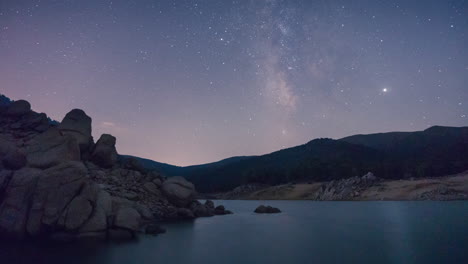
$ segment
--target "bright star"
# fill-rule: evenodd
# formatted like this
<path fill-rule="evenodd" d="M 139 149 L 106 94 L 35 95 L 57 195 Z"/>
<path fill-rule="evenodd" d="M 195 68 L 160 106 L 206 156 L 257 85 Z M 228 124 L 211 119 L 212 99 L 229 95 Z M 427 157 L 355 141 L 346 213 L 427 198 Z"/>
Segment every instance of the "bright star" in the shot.
<path fill-rule="evenodd" d="M 388 92 L 388 89 L 387 88 L 383 88 L 382 90 L 384 93 Z"/>

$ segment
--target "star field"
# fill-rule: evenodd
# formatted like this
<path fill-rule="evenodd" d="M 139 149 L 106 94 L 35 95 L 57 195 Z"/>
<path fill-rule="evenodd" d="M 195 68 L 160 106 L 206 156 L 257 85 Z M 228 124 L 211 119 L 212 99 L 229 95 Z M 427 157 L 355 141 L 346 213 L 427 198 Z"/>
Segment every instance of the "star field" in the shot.
<path fill-rule="evenodd" d="M 96 139 L 102 132 L 117 136 L 118 153 L 130 154 L 178 165 L 200 164 L 238 155 L 261 154 L 301 144 L 318 137 L 338 138 L 359 133 L 421 130 L 433 125 L 467 126 L 468 119 L 468 1 L 252 1 L 77 1 L 26 1 L 2 0 L 0 4 L 0 92 L 14 99 L 27 99 L 36 111 L 43 112 L 60 121 L 71 108 L 82 108 L 93 118 L 93 134 Z"/>

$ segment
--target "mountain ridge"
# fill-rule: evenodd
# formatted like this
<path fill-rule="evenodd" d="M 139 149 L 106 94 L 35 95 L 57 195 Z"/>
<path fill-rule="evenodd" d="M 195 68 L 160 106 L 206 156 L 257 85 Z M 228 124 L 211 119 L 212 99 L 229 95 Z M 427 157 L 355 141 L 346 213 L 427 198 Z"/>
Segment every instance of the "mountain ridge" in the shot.
<path fill-rule="evenodd" d="M 153 168 L 168 176 L 183 176 L 195 183 L 198 189 L 205 192 L 229 190 L 243 184 L 253 183 L 278 184 L 290 181 L 321 181 L 346 178 L 362 174 L 367 170 L 376 172 L 384 178 L 395 179 L 432 176 L 441 176 L 445 174 L 456 173 L 468 169 L 468 160 L 459 158 L 468 154 L 468 127 L 457 127 L 433 126 L 422 131 L 406 132 L 390 132 L 354 135 L 338 139 L 314 139 L 304 144 L 263 155 L 234 157 L 211 163 L 182 167 L 166 164 L 162 167 L 156 164 Z M 145 161 L 151 163 L 151 159 Z"/>

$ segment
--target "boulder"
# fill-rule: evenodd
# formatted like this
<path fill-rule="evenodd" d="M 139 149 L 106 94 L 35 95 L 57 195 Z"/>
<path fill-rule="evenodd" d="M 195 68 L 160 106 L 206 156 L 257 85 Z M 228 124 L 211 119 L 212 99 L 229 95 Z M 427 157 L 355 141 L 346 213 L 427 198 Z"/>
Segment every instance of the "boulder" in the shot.
<path fill-rule="evenodd" d="M 118 156 L 115 146 L 116 142 L 116 138 L 111 135 L 107 134 L 103 134 L 97 142 L 91 156 L 90 160 L 97 165 L 104 168 L 109 168 L 113 166 L 117 162 Z"/>
<path fill-rule="evenodd" d="M 143 219 L 148 220 L 153 220 L 154 218 L 154 216 L 150 209 L 144 205 L 137 203 L 136 203 L 133 208 L 136 209 Z"/>
<path fill-rule="evenodd" d="M 58 127 L 58 128 L 63 134 L 71 136 L 76 139 L 81 151 L 83 153 L 88 151 L 92 144 L 92 137 L 91 133 L 92 131 L 91 126 L 92 120 L 83 110 L 79 109 L 74 109 L 66 114 L 66 115 Z"/>
<path fill-rule="evenodd" d="M 153 179 L 153 182 L 156 186 L 161 187 L 162 186 L 162 182 L 160 178 L 157 178 Z"/>
<path fill-rule="evenodd" d="M 363 176 L 362 175 L 362 180 L 369 181 L 373 181 L 377 180 L 377 178 L 372 172 L 368 172 L 368 173 Z"/>
<path fill-rule="evenodd" d="M 195 200 L 191 202 L 190 207 L 191 210 L 196 217 L 209 217 L 214 215 L 214 204 L 212 209 L 211 207 L 210 207 L 205 204 L 205 205 L 196 200 Z"/>
<path fill-rule="evenodd" d="M 62 135 L 58 129 L 54 128 L 50 128 L 45 132 L 35 137 L 24 149 L 29 166 L 39 168 L 48 168 L 59 164 L 66 161 L 80 161 L 80 150 L 75 138 L 66 135 Z"/>
<path fill-rule="evenodd" d="M 99 208 L 99 207 L 103 209 L 106 216 L 109 217 L 112 213 L 112 199 L 109 193 L 105 191 L 102 191 L 98 193 L 98 195 L 96 203 L 96 207 Z"/>
<path fill-rule="evenodd" d="M 125 169 L 137 171 L 141 173 L 146 173 L 147 171 L 140 160 L 134 157 L 123 157 L 121 161 L 121 167 Z"/>
<path fill-rule="evenodd" d="M 8 137 L 4 135 L 0 134 L 0 157 L 2 157 L 8 154 L 8 153 L 17 151 L 17 148 L 14 142 L 14 139 Z"/>
<path fill-rule="evenodd" d="M 146 191 L 156 195 L 159 195 L 160 193 L 158 186 L 152 182 L 146 182 L 143 186 Z"/>
<path fill-rule="evenodd" d="M 12 151 L 6 154 L 3 158 L 2 162 L 3 166 L 7 169 L 13 170 L 17 170 L 23 168 L 26 164 L 27 163 L 26 156 L 21 152 L 17 150 L 18 151 Z"/>
<path fill-rule="evenodd" d="M 16 117 L 25 115 L 31 111 L 31 107 L 30 103 L 24 100 L 19 100 L 14 102 L 8 107 L 7 114 L 7 115 Z"/>
<path fill-rule="evenodd" d="M 223 205 L 218 205 L 220 206 L 217 206 L 214 210 L 215 215 L 221 215 L 232 214 L 232 212 L 228 210 L 227 211 Z"/>
<path fill-rule="evenodd" d="M 68 230 L 74 230 L 78 228 L 84 224 L 88 220 L 91 215 L 93 208 L 89 200 L 81 196 L 76 196 L 72 201 L 68 207 L 66 214 L 65 221 L 65 228 Z"/>
<path fill-rule="evenodd" d="M 13 171 L 5 170 L 0 170 L 0 197 L 3 197 L 3 194 L 7 187 L 11 178 L 13 175 Z M 1 201 L 0 199 L 0 203 L 1 205 Z"/>
<path fill-rule="evenodd" d="M 33 193 L 33 200 L 29 216 L 27 229 L 30 235 L 35 235 L 41 232 L 43 226 L 52 227 L 56 225 L 60 217 L 65 218 L 66 208 L 80 192 L 87 178 L 87 170 L 81 162 L 76 162 L 70 161 L 50 168 L 44 171 L 44 175 L 38 179 L 36 188 Z M 65 225 L 65 222 L 61 224 Z"/>
<path fill-rule="evenodd" d="M 42 171 L 37 169 L 27 168 L 23 168 L 23 169 L 16 171 L 11 178 L 3 196 L 3 200 L 0 206 L 0 236 L 8 236 L 16 238 L 21 238 L 24 236 L 26 228 L 26 223 L 28 219 L 28 214 L 33 196 L 35 186 L 39 178 L 43 176 Z"/>
<path fill-rule="evenodd" d="M 214 202 L 210 200 L 206 200 L 205 202 L 205 206 L 208 208 L 213 209 L 215 209 Z"/>
<path fill-rule="evenodd" d="M 260 205 L 260 206 L 256 208 L 254 212 L 256 213 L 263 214 L 281 213 L 281 211 L 277 208 L 276 208 L 269 206 Z"/>
<path fill-rule="evenodd" d="M 129 207 L 121 207 L 117 212 L 114 221 L 114 226 L 120 228 L 126 229 L 134 231 L 138 231 L 140 228 L 140 223 L 141 217 L 137 210 L 133 208 Z"/>
<path fill-rule="evenodd" d="M 104 231 L 107 229 L 107 217 L 104 208 L 96 206 L 91 216 L 87 222 L 81 227 L 79 231 L 83 233 L 89 232 L 93 232 Z"/>
<path fill-rule="evenodd" d="M 195 216 L 192 211 L 186 208 L 178 208 L 177 211 L 177 215 L 179 219 L 194 219 L 195 217 Z"/>
<path fill-rule="evenodd" d="M 193 184 L 184 179 L 186 178 L 178 176 L 168 178 L 163 184 L 162 187 L 162 191 L 171 202 L 176 205 L 183 207 L 188 205 L 193 199 L 195 195 L 195 189 Z"/>

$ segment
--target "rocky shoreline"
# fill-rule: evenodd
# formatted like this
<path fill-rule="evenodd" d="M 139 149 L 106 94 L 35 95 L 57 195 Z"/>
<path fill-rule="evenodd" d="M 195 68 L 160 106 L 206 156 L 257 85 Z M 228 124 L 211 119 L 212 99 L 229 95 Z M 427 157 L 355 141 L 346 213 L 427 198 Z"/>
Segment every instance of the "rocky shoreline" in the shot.
<path fill-rule="evenodd" d="M 421 179 L 387 180 L 381 179 L 370 173 L 360 177 L 358 176 L 346 179 L 324 182 L 292 183 L 274 186 L 269 186 L 250 184 L 247 186 L 240 186 L 229 192 L 212 194 L 206 195 L 210 198 L 224 200 L 305 200 L 328 201 L 379 201 L 383 200 L 388 201 L 417 201 L 428 200 L 439 201 L 468 200 L 468 172 L 442 177 Z"/>
<path fill-rule="evenodd" d="M 195 200 L 196 192 L 193 184 L 180 177 L 165 178 L 155 171 L 147 171 L 135 159 L 119 157 L 115 146 L 117 138 L 104 133 L 95 144 L 92 135 L 92 119 L 84 111 L 77 109 L 70 111 L 60 123 L 52 121 L 45 114 L 32 111 L 29 102 L 20 100 L 0 106 L 0 238 L 7 239 L 24 240 L 49 239 L 63 241 L 82 239 L 128 239 L 145 232 L 153 234 L 165 232 L 156 224 L 161 221 L 172 221 L 232 213 L 221 206 L 215 207 L 211 200 L 203 204 Z"/>

